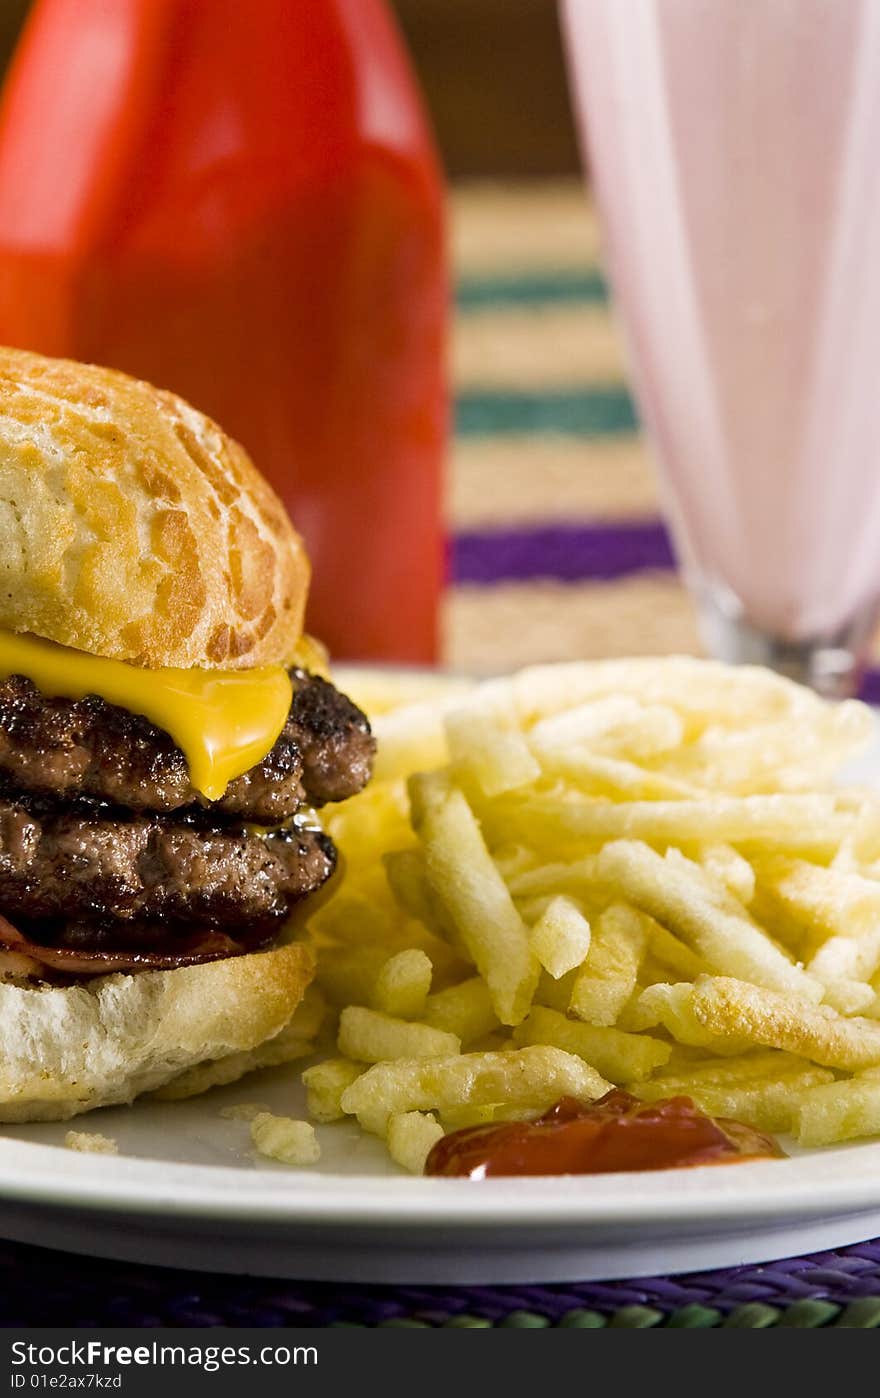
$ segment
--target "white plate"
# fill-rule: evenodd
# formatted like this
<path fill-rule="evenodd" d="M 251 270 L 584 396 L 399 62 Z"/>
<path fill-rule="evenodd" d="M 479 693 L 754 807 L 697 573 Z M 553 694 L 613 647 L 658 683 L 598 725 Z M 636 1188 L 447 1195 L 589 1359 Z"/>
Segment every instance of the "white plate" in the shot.
<path fill-rule="evenodd" d="M 295 1066 L 257 1074 L 243 1082 L 182 1103 L 137 1102 L 134 1107 L 103 1109 L 72 1124 L 117 1139 L 118 1157 L 77 1154 L 62 1147 L 70 1123 L 5 1127 L 0 1142 L 0 1234 L 11 1239 L 130 1260 L 219 1271 L 331 1280 L 452 1284 L 586 1280 L 691 1270 L 762 1261 L 880 1236 L 880 1142 L 799 1153 L 788 1160 L 641 1174 L 477 1182 L 409 1177 L 389 1163 L 382 1146 L 348 1122 L 318 1129 L 322 1150 L 320 1169 L 305 1171 L 276 1166 L 251 1151 L 248 1124 L 219 1117 L 222 1105 L 257 1100 L 284 1114 L 302 1115 L 304 1106 Z M 880 774 L 880 745 L 849 776 L 874 783 Z"/>
<path fill-rule="evenodd" d="M 65 1124 L 7 1128 L 0 1152 L 0 1233 L 10 1238 L 75 1251 L 177 1266 L 315 1279 L 442 1283 L 585 1280 L 731 1265 L 830 1247 L 880 1234 L 880 1144 L 865 1144 L 813 1153 L 782 1161 L 619 1176 L 474 1182 L 412 1178 L 389 1164 L 381 1146 L 348 1123 L 318 1128 L 323 1152 L 320 1170 L 296 1171 L 257 1158 L 249 1147 L 248 1125 L 219 1117 L 220 1106 L 239 1100 L 264 1101 L 280 1112 L 300 1113 L 303 1105 L 291 1071 L 282 1068 L 185 1103 L 146 1103 L 96 1112 L 79 1124 L 117 1138 L 120 1156 L 81 1155 L 63 1148 Z"/>

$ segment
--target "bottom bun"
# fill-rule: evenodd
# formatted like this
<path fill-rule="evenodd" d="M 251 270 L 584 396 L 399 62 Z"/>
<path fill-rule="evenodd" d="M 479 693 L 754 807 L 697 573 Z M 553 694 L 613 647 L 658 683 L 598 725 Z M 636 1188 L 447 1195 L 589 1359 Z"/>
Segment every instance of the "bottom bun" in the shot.
<path fill-rule="evenodd" d="M 130 1102 L 139 1094 L 158 1088 L 194 1065 L 252 1051 L 284 1030 L 314 973 L 313 955 L 304 944 L 294 943 L 272 950 L 174 970 L 118 974 L 70 987 L 25 988 L 0 983 L 0 1122 L 64 1120 L 97 1107 Z"/>

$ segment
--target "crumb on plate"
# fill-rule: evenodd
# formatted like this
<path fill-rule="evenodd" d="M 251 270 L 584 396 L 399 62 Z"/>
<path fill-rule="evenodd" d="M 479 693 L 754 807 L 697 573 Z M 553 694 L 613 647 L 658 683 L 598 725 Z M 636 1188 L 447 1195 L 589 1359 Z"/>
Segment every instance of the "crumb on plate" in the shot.
<path fill-rule="evenodd" d="M 252 1121 L 260 1114 L 268 1114 L 270 1109 L 268 1104 L 255 1102 L 241 1102 L 222 1107 L 219 1112 L 220 1117 L 233 1120 Z"/>
<path fill-rule="evenodd" d="M 90 1133 L 71 1130 L 66 1133 L 64 1144 L 69 1149 L 80 1152 L 107 1155 L 118 1155 L 118 1144 L 116 1140 L 99 1133 Z"/>
<path fill-rule="evenodd" d="M 260 1112 L 251 1121 L 251 1137 L 259 1153 L 269 1158 L 288 1165 L 305 1166 L 315 1164 L 320 1157 L 320 1148 L 313 1125 L 305 1121 L 276 1115 L 269 1112 Z"/>

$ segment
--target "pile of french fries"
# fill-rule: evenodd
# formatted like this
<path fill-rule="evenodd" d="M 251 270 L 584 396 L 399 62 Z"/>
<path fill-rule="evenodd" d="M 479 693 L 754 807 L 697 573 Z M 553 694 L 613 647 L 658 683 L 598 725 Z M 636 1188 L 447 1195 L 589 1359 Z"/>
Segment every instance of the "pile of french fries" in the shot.
<path fill-rule="evenodd" d="M 341 887 L 309 922 L 318 955 L 318 984 L 332 1011 L 324 1025 L 325 1055 L 303 1073 L 312 1120 L 326 1123 L 349 1115 L 386 1140 L 392 1159 L 418 1173 L 439 1135 L 463 1125 L 535 1115 L 566 1094 L 591 1100 L 618 1084 L 646 1100 L 686 1093 L 705 1109 L 815 1146 L 880 1132 L 880 802 L 869 792 L 833 787 L 835 770 L 873 736 L 874 719 L 861 703 L 832 704 L 770 672 L 678 657 L 544 666 L 473 686 L 415 688 L 395 707 L 393 683 L 373 676 L 367 695 L 379 744 L 375 779 L 365 791 L 332 811 L 326 823 L 345 860 Z"/>

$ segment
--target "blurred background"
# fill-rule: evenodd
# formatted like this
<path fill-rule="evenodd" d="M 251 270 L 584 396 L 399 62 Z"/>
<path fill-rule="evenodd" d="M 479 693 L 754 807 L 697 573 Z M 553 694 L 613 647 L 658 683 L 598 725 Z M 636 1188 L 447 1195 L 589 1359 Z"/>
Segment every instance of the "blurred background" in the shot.
<path fill-rule="evenodd" d="M 395 9 L 419 75 L 451 185 L 451 239 L 457 295 L 452 360 L 458 424 L 450 460 L 448 508 L 455 539 L 453 584 L 446 604 L 446 648 L 451 664 L 470 670 L 497 671 L 539 659 L 699 650 L 693 604 L 675 575 L 665 529 L 660 523 L 654 477 L 625 385 L 623 355 L 600 267 L 598 228 L 584 188 L 555 0 L 397 0 Z"/>
<path fill-rule="evenodd" d="M 583 188 L 554 0 L 395 0 L 394 8 L 427 103 L 450 186 L 450 237 L 455 299 L 451 352 L 456 427 L 447 460 L 446 516 L 451 535 L 441 659 L 458 669 L 491 673 L 534 660 L 698 649 L 692 606 L 676 576 L 666 533 L 659 519 L 653 476 L 637 428 L 601 270 L 595 219 Z M 28 8 L 27 0 L 3 0 L 0 10 L 0 56 L 5 66 Z"/>

